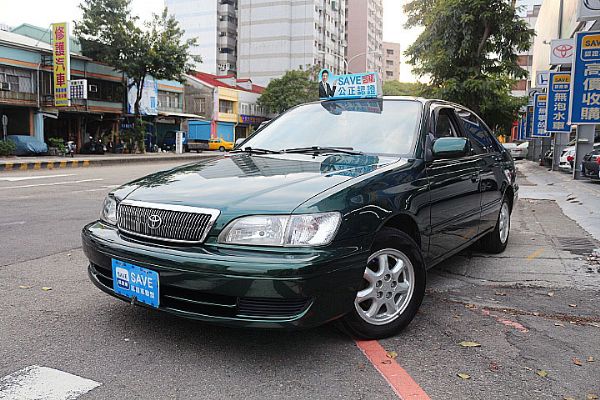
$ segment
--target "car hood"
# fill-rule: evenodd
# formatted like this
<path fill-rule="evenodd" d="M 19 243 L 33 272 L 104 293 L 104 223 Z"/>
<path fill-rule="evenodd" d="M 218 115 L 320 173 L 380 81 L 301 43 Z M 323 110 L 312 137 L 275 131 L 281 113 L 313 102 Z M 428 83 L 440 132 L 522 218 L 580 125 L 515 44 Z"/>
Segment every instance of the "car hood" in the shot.
<path fill-rule="evenodd" d="M 223 213 L 289 213 L 312 197 L 339 184 L 368 173 L 400 160 L 396 157 L 388 157 L 369 155 L 343 155 L 317 156 L 298 154 L 263 155 L 234 154 L 229 156 L 212 159 L 153 174 L 132 182 L 116 191 L 115 195 L 121 199 L 219 209 Z"/>

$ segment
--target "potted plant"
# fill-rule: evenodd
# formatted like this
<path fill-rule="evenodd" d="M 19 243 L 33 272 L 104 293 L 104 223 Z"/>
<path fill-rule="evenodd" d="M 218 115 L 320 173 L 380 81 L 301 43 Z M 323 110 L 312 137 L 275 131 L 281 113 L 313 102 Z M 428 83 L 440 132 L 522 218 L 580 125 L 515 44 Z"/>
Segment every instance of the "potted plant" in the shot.
<path fill-rule="evenodd" d="M 48 140 L 49 144 L 48 153 L 52 156 L 64 156 L 66 153 L 66 148 L 65 146 L 62 138 L 49 138 Z"/>

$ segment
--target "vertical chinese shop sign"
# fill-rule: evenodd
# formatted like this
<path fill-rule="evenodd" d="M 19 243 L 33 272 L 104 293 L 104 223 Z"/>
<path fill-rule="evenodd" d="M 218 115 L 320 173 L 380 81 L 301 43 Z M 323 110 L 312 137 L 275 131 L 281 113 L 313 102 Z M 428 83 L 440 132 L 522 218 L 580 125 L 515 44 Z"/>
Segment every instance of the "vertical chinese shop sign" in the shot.
<path fill-rule="evenodd" d="M 568 113 L 571 84 L 571 76 L 570 72 L 551 72 L 549 78 L 547 110 L 546 131 L 551 132 L 571 132 L 571 127 L 568 123 L 569 111 Z"/>
<path fill-rule="evenodd" d="M 570 104 L 570 124 L 600 124 L 600 32 L 578 32 L 575 37 L 576 47 L 574 58 L 573 68 L 571 73 L 572 81 Z"/>
<path fill-rule="evenodd" d="M 546 131 L 546 124 L 547 98 L 547 94 L 538 93 L 534 95 L 534 107 L 533 126 L 533 130 L 530 136 L 538 138 L 550 137 L 550 133 Z"/>
<path fill-rule="evenodd" d="M 70 79 L 70 57 L 69 44 L 68 23 L 56 23 L 52 25 L 52 39 L 53 61 L 54 105 L 57 107 L 63 107 L 70 106 L 68 83 Z"/>

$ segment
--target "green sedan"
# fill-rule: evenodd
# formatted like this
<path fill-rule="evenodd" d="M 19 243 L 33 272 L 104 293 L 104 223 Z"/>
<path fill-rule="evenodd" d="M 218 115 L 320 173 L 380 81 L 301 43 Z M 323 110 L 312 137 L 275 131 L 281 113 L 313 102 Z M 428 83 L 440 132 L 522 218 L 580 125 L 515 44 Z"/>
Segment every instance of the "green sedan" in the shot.
<path fill-rule="evenodd" d="M 120 299 L 187 318 L 234 326 L 289 329 L 313 327 L 335 320 L 352 335 L 363 338 L 381 338 L 395 334 L 408 325 L 417 312 L 425 292 L 427 270 L 477 241 L 490 252 L 502 252 L 508 243 L 511 214 L 518 192 L 514 162 L 477 114 L 459 105 L 435 100 L 397 97 L 381 99 L 333 100 L 300 105 L 280 115 L 235 148 L 231 153 L 158 173 L 133 181 L 111 192 L 105 200 L 100 219 L 83 227 L 82 236 L 91 281 L 101 290 Z"/>

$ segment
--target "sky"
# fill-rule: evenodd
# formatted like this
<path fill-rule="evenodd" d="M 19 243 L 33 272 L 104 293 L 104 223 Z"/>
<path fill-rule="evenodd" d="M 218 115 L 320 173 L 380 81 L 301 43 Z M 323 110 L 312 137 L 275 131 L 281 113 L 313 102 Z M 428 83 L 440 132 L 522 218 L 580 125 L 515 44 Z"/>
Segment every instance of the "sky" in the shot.
<path fill-rule="evenodd" d="M 78 5 L 82 0 L 0 0 L 0 24 L 6 24 L 13 27 L 26 23 L 48 28 L 52 22 L 74 21 L 82 15 Z M 408 0 L 383 0 L 384 10 L 384 22 L 383 31 L 384 41 L 401 43 L 402 51 L 415 40 L 420 30 L 406 30 L 403 26 L 406 19 L 402 10 L 402 5 Z M 132 0 L 132 11 L 143 20 L 148 20 L 152 14 L 160 12 L 164 4 L 164 0 Z M 400 81 L 411 82 L 415 80 L 411 73 L 411 68 L 403 61 L 401 65 Z"/>

